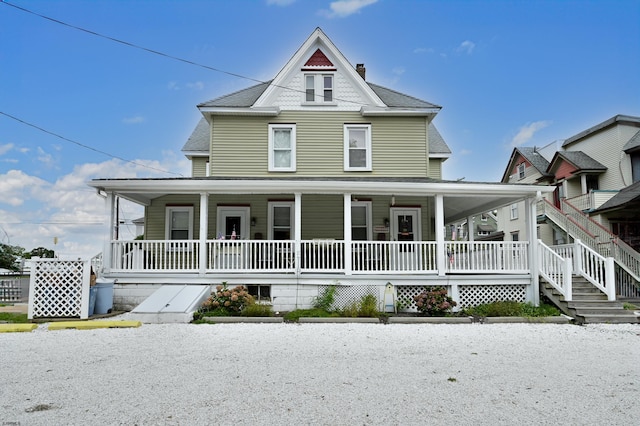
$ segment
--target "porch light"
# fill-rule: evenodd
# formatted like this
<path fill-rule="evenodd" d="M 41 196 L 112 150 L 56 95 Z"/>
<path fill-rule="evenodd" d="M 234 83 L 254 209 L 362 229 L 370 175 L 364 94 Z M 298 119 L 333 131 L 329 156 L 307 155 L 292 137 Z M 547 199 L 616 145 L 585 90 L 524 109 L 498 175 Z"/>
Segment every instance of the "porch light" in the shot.
<path fill-rule="evenodd" d="M 395 206 L 395 195 L 392 195 L 391 200 L 391 206 Z"/>
<path fill-rule="evenodd" d="M 257 219 L 255 217 L 251 217 L 250 224 L 252 226 L 256 226 L 257 222 Z"/>
<path fill-rule="evenodd" d="M 384 221 L 384 226 L 387 228 L 389 228 L 390 224 L 390 222 L 388 218 L 384 218 L 383 223 Z"/>

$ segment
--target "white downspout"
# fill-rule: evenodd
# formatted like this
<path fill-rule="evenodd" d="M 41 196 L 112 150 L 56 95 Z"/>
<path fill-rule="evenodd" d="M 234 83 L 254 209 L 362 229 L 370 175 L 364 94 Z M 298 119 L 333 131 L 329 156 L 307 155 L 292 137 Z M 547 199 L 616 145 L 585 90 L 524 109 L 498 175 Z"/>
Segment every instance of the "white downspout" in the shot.
<path fill-rule="evenodd" d="M 352 244 L 351 225 L 352 221 L 351 212 L 351 194 L 346 192 L 343 196 L 344 224 L 344 237 L 343 237 L 345 246 L 344 249 L 344 261 L 345 275 L 352 275 Z"/>
<path fill-rule="evenodd" d="M 301 268 L 301 222 L 302 218 L 301 207 L 301 193 L 295 193 L 294 196 L 294 242 L 296 274 L 299 275 Z"/>
<path fill-rule="evenodd" d="M 530 269 L 532 290 L 531 298 L 534 306 L 539 306 L 540 302 L 539 289 L 539 274 L 538 251 L 537 224 L 536 220 L 537 216 L 537 198 L 531 197 L 527 198 L 525 203 L 526 209 L 526 222 L 529 230 L 527 231 L 529 244 L 528 245 L 529 269 Z M 538 196 L 541 197 L 540 192 L 538 192 Z"/>
<path fill-rule="evenodd" d="M 102 273 L 109 273 L 112 266 L 112 244 L 115 234 L 115 230 L 114 226 L 115 220 L 115 194 L 112 192 L 108 192 L 106 198 L 106 209 L 108 218 L 106 228 L 107 241 L 105 241 L 102 258 L 103 260 Z"/>

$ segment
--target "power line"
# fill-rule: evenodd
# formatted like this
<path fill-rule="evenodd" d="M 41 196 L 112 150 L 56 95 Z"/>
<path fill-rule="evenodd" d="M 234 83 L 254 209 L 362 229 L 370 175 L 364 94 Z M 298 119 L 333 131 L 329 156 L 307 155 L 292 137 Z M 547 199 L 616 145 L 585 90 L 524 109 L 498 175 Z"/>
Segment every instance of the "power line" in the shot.
<path fill-rule="evenodd" d="M 133 48 L 170 59 L 216 72 L 262 84 L 266 84 L 286 90 L 302 93 L 306 93 L 305 90 L 288 87 L 275 84 L 243 75 L 207 65 L 202 64 L 197 62 L 179 57 L 156 50 L 135 44 L 124 40 L 109 36 L 53 18 L 7 2 L 4 0 L 0 0 L 0 3 L 7 5 L 22 11 L 52 22 L 101 38 Z M 334 98 L 334 100 L 364 106 L 377 106 L 369 104 L 346 99 Z M 324 97 L 324 94 L 319 94 L 315 96 Z"/>
<path fill-rule="evenodd" d="M 161 169 L 150 166 L 120 157 L 70 139 L 48 130 L 4 112 L 0 110 L 0 114 L 45 133 L 56 137 L 84 148 L 101 154 L 113 158 L 141 167 L 168 174 L 183 176 L 182 174 Z"/>

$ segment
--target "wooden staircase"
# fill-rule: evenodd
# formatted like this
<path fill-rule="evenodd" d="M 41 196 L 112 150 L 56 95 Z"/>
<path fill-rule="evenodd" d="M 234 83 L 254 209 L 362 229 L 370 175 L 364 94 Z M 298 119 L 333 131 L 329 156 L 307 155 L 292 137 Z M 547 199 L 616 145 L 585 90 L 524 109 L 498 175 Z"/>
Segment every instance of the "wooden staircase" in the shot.
<path fill-rule="evenodd" d="M 571 316 L 577 324 L 600 323 L 610 323 L 614 324 L 627 323 L 640 323 L 640 316 L 636 315 L 633 310 L 625 310 L 621 301 L 611 301 L 607 300 L 607 296 L 583 277 L 578 275 L 572 275 L 573 301 L 566 301 L 563 296 L 544 279 L 540 276 L 540 291 L 566 315 Z"/>

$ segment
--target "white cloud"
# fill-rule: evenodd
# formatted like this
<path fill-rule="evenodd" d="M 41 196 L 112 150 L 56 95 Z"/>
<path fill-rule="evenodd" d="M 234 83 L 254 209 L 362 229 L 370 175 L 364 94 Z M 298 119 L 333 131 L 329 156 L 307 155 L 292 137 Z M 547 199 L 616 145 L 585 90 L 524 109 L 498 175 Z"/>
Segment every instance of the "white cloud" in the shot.
<path fill-rule="evenodd" d="M 170 90 L 178 90 L 180 89 L 177 82 L 176 81 L 172 81 L 168 83 L 167 88 Z"/>
<path fill-rule="evenodd" d="M 404 67 L 394 67 L 392 70 L 393 74 L 398 75 L 398 76 L 404 74 L 405 72 L 406 71 Z"/>
<path fill-rule="evenodd" d="M 270 5 L 283 6 L 287 6 L 292 4 L 297 0 L 267 0 L 267 4 Z"/>
<path fill-rule="evenodd" d="M 552 122 L 547 120 L 542 120 L 526 124 L 520 128 L 518 132 L 513 138 L 511 142 L 511 147 L 518 147 L 523 145 L 531 140 L 536 132 L 544 128 L 548 127 Z"/>
<path fill-rule="evenodd" d="M 473 51 L 476 45 L 472 41 L 466 40 L 464 40 L 456 50 L 459 53 L 464 53 L 471 54 Z"/>
<path fill-rule="evenodd" d="M 105 225 L 107 218 L 104 200 L 96 194 L 95 190 L 86 185 L 93 178 L 121 178 L 164 177 L 168 176 L 150 168 L 172 171 L 187 176 L 191 175 L 189 161 L 175 152 L 162 151 L 162 160 L 151 160 L 137 159 L 134 164 L 112 159 L 104 162 L 79 164 L 69 173 L 60 177 L 52 183 L 18 170 L 11 170 L 4 174 L 0 174 L 0 223 L 10 236 L 11 244 L 20 246 L 28 250 L 38 247 L 53 249 L 63 258 L 86 258 L 102 252 L 106 236 Z M 130 221 L 143 215 L 143 207 L 121 199 L 119 217 Z M 121 226 L 121 238 L 130 239 L 135 238 L 135 226 Z M 53 237 L 58 237 L 59 243 L 54 247 Z"/>
<path fill-rule="evenodd" d="M 46 152 L 43 148 L 39 147 L 37 149 L 37 160 L 49 167 L 53 167 L 55 163 L 55 160 L 52 155 Z"/>
<path fill-rule="evenodd" d="M 136 124 L 143 123 L 145 120 L 145 118 L 139 115 L 135 115 L 137 116 L 127 117 L 122 119 L 122 122 L 126 124 Z"/>
<path fill-rule="evenodd" d="M 463 150 L 459 151 L 459 154 L 462 155 L 466 156 L 467 155 L 471 155 L 472 153 L 472 151 L 468 149 L 461 149 Z"/>
<path fill-rule="evenodd" d="M 359 13 L 361 9 L 375 3 L 379 0 L 339 0 L 330 3 L 330 11 L 322 10 L 319 13 L 329 18 L 335 18 L 333 17 L 343 18 L 351 15 L 355 13 Z"/>
<path fill-rule="evenodd" d="M 3 155 L 13 149 L 14 145 L 11 143 L 7 143 L 9 144 L 0 145 L 0 155 Z"/>

